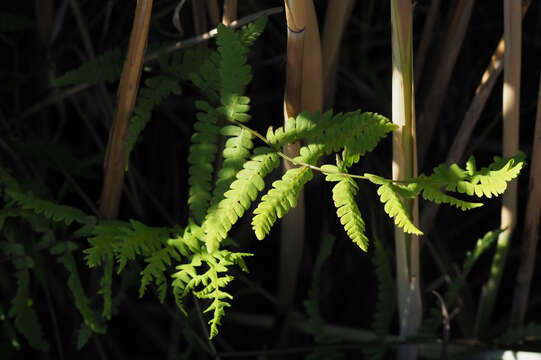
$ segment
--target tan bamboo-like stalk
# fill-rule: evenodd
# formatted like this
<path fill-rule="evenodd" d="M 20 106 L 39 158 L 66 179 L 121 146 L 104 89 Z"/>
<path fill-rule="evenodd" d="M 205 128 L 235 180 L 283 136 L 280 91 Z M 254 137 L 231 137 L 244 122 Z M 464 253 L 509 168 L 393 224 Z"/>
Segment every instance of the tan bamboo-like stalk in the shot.
<path fill-rule="evenodd" d="M 212 27 L 216 27 L 220 21 L 219 10 L 218 1 L 216 0 L 207 0 L 207 6 L 208 16 L 210 20 Z"/>
<path fill-rule="evenodd" d="M 412 32 L 412 5 L 411 0 L 391 0 L 392 50 L 393 71 L 392 76 L 392 120 L 399 128 L 393 132 L 393 149 L 392 176 L 395 181 L 417 176 L 417 164 L 415 122 L 413 69 Z M 419 241 L 418 237 L 405 234 L 400 228 L 395 227 L 395 235 L 398 299 L 400 327 L 400 338 L 404 339 L 417 333 L 422 317 L 422 309 L 420 289 Z M 417 347 L 413 345 L 399 347 L 398 354 L 399 359 L 416 359 Z M 406 209 L 413 214 L 413 222 L 418 224 L 418 201 L 406 200 Z"/>
<path fill-rule="evenodd" d="M 440 0 L 432 0 L 427 16 L 423 29 L 423 33 L 419 47 L 416 53 L 415 59 L 414 80 L 416 88 L 417 89 L 421 78 L 422 72 L 427 54 L 429 45 L 431 41 L 435 23 L 437 18 L 438 11 L 440 6 Z"/>
<path fill-rule="evenodd" d="M 321 55 L 319 32 L 315 10 L 312 0 L 285 0 L 286 17 L 288 29 L 288 47 L 286 75 L 286 87 L 284 103 L 284 121 L 287 122 L 289 118 L 297 115 L 301 110 L 320 111 L 322 107 L 322 78 Z M 301 191 L 296 208 L 291 209 L 281 222 L 281 241 L 278 295 L 278 310 L 283 313 L 288 309 L 292 301 L 297 284 L 297 278 L 305 236 L 304 232 L 305 216 L 304 195 Z M 293 157 L 299 154 L 300 142 L 284 147 L 284 154 Z M 284 162 L 284 168 L 287 172 L 291 164 Z"/>
<path fill-rule="evenodd" d="M 504 58 L 503 112 L 503 157 L 514 156 L 519 150 L 520 85 L 521 63 L 521 33 L 522 29 L 521 2 L 514 0 L 504 0 L 504 39 L 505 43 Z M 516 224 L 517 204 L 517 184 L 516 179 L 509 183 L 507 191 L 503 194 L 501 216 L 501 229 L 505 229 L 498 238 L 497 247 L 493 260 L 490 277 L 483 289 L 476 325 L 476 335 L 482 335 L 488 328 L 498 291 L 510 244 L 511 237 Z"/>
<path fill-rule="evenodd" d="M 322 38 L 322 66 L 324 90 L 324 103 L 326 109 L 332 107 L 333 99 L 336 86 L 336 73 L 339 56 L 339 49 L 342 37 L 346 26 L 350 18 L 352 9 L 354 5 L 354 0 L 329 0 L 328 2 Z"/>
<path fill-rule="evenodd" d="M 116 218 L 123 186 L 126 156 L 126 139 L 128 132 L 129 120 L 135 103 L 147 41 L 153 2 L 152 0 L 138 0 L 131 32 L 127 56 L 124 65 L 120 80 L 118 92 L 118 101 L 114 119 L 109 135 L 105 161 L 105 170 L 100 209 L 102 216 L 109 219 Z"/>
<path fill-rule="evenodd" d="M 223 24 L 228 25 L 232 22 L 237 19 L 237 0 L 225 0 L 224 3 L 224 7 L 222 21 Z"/>
<path fill-rule="evenodd" d="M 192 0 L 192 14 L 194 22 L 194 29 L 196 34 L 200 34 L 204 33 L 208 30 L 208 26 L 206 12 L 206 2 L 199 0 Z"/>
<path fill-rule="evenodd" d="M 539 236 L 539 228 L 541 216 L 541 185 L 538 180 L 541 178 L 541 75 L 538 93 L 537 111 L 533 142 L 530 176 L 528 191 L 529 196 L 527 201 L 524 228 L 522 239 L 521 257 L 521 261 L 517 275 L 516 280 L 514 296 L 512 308 L 511 325 L 515 327 L 519 327 L 523 325 L 526 312 L 534 267 L 535 263 L 537 244 Z"/>
<path fill-rule="evenodd" d="M 422 129 L 422 141 L 419 142 L 419 151 L 421 167 L 428 149 L 447 90 L 448 84 L 452 74 L 469 22 L 475 1 L 469 0 L 459 0 L 454 13 L 452 21 L 447 32 L 443 47 L 438 60 L 438 66 L 424 105 L 419 121 L 420 129 Z"/>

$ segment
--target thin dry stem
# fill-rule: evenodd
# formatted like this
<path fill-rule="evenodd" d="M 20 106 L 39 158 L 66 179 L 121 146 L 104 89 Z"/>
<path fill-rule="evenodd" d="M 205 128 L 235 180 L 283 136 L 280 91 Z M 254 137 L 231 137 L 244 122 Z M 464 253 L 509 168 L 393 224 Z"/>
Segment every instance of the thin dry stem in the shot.
<path fill-rule="evenodd" d="M 504 0 L 504 38 L 505 44 L 504 63 L 503 110 L 503 157 L 509 157 L 515 155 L 519 149 L 520 74 L 521 70 L 521 40 L 522 30 L 521 3 L 515 0 Z M 515 179 L 508 184 L 507 191 L 503 194 L 501 216 L 501 229 L 505 229 L 498 238 L 497 249 L 493 259 L 491 275 L 484 288 L 480 303 L 480 309 L 476 323 L 476 334 L 483 334 L 488 328 L 498 291 L 509 248 L 511 237 L 516 224 L 517 204 L 517 184 Z"/>
<path fill-rule="evenodd" d="M 101 199 L 100 211 L 103 217 L 110 219 L 116 218 L 123 186 L 126 156 L 126 139 L 128 132 L 129 120 L 134 106 L 139 83 L 148 34 L 153 0 L 138 0 L 131 33 L 128 51 L 119 85 L 118 96 L 118 103 L 112 127 L 110 131 L 105 160 L 105 173 Z"/>
<path fill-rule="evenodd" d="M 447 92 L 447 88 L 468 26 L 472 11 L 474 1 L 468 0 L 460 0 L 455 10 L 452 21 L 448 30 L 439 59 L 438 69 L 432 82 L 419 121 L 420 129 L 422 129 L 422 140 L 419 144 L 419 150 L 421 166 L 426 155 L 431 141 L 443 101 Z"/>
<path fill-rule="evenodd" d="M 531 168 L 528 191 L 529 196 L 527 201 L 524 228 L 522 239 L 521 258 L 520 266 L 517 275 L 512 310 L 511 321 L 511 325 L 515 327 L 519 327 L 523 325 L 527 307 L 532 277 L 535 263 L 537 244 L 539 236 L 539 227 L 541 216 L 541 185 L 538 180 L 541 178 L 541 75 L 540 80 L 537 105 L 537 112 L 533 143 L 533 149 L 531 163 Z"/>
<path fill-rule="evenodd" d="M 222 22 L 223 24 L 228 25 L 232 23 L 233 21 L 237 19 L 237 0 L 225 0 L 224 3 L 224 8 Z"/>
<path fill-rule="evenodd" d="M 324 98 L 325 108 L 330 108 L 332 105 L 336 84 L 336 72 L 339 56 L 339 49 L 342 37 L 346 26 L 349 20 L 354 3 L 354 0 L 329 0 L 327 8 L 323 33 L 322 40 L 322 67 L 324 90 Z"/>
<path fill-rule="evenodd" d="M 440 0 L 433 0 L 431 3 L 425 23 L 423 28 L 423 32 L 420 44 L 415 56 L 416 61 L 415 64 L 414 76 L 415 80 L 415 87 L 417 91 L 419 85 L 423 69 L 429 46 L 431 41 L 435 23 L 437 18 L 438 12 L 440 5 Z"/>

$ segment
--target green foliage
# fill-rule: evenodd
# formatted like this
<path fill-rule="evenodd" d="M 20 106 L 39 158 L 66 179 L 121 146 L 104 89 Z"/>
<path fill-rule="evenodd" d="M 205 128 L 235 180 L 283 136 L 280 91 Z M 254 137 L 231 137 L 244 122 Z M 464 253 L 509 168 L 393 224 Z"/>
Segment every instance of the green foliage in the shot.
<path fill-rule="evenodd" d="M 14 275 L 17 281 L 17 291 L 15 296 L 12 300 L 12 305 L 9 311 L 9 317 L 13 317 L 15 326 L 20 333 L 24 335 L 30 345 L 37 350 L 45 352 L 49 351 L 49 345 L 45 339 L 43 329 L 38 320 L 37 314 L 34 308 L 32 299 L 30 295 L 30 273 L 27 268 L 23 268 L 16 271 Z"/>
<path fill-rule="evenodd" d="M 447 203 L 463 210 L 468 210 L 482 206 L 482 204 L 465 201 L 446 194 L 445 191 L 454 192 L 480 197 L 490 197 L 501 194 L 505 191 L 508 182 L 517 177 L 525 163 L 524 154 L 520 153 L 512 157 L 506 158 L 495 157 L 493 162 L 487 167 L 477 170 L 475 166 L 475 160 L 471 156 L 464 170 L 455 164 L 448 166 L 444 164 L 437 166 L 431 176 L 421 175 L 415 179 L 410 179 L 400 182 L 396 182 L 371 174 L 364 174 L 365 177 L 373 183 L 379 185 L 378 192 L 381 202 L 385 204 L 385 212 L 395 219 L 395 224 L 404 229 L 406 233 L 422 235 L 421 231 L 415 227 L 404 205 L 404 200 L 412 199 L 420 195 L 425 199 L 437 203 Z"/>
<path fill-rule="evenodd" d="M 173 274 L 174 280 L 172 284 L 177 305 L 186 313 L 182 300 L 191 292 L 198 298 L 210 300 L 210 304 L 203 313 L 212 312 L 213 316 L 210 322 L 210 339 L 218 334 L 218 328 L 225 313 L 225 308 L 230 306 L 229 302 L 233 297 L 223 289 L 233 280 L 232 276 L 227 274 L 228 268 L 234 265 L 238 266 L 244 271 L 248 271 L 243 257 L 252 255 L 247 253 L 235 253 L 228 250 L 222 249 L 209 253 L 203 244 L 196 245 L 197 239 L 201 239 L 203 235 L 203 230 L 193 222 L 185 230 L 183 235 L 169 242 L 174 246 L 181 246 L 186 252 L 186 243 L 193 252 L 188 262 L 176 266 L 177 271 Z"/>
<path fill-rule="evenodd" d="M 355 200 L 355 196 L 358 190 L 356 182 L 351 178 L 342 174 L 346 172 L 344 167 L 341 174 L 335 174 L 339 172 L 339 167 L 328 165 L 322 167 L 323 172 L 330 173 L 326 177 L 326 181 L 337 182 L 332 191 L 334 203 L 337 210 L 337 214 L 348 235 L 363 251 L 367 251 L 368 245 L 368 239 L 365 233 L 365 224 Z"/>
<path fill-rule="evenodd" d="M 459 295 L 459 291 L 465 283 L 467 277 L 475 264 L 482 254 L 495 242 L 502 230 L 494 230 L 486 233 L 482 238 L 478 239 L 475 248 L 471 251 L 467 252 L 465 260 L 460 273 L 450 284 L 444 296 L 444 302 L 447 308 L 451 309 L 456 303 Z M 430 310 L 430 315 L 423 326 L 422 332 L 429 334 L 434 334 L 441 323 L 441 310 L 440 306 L 435 306 Z"/>
<path fill-rule="evenodd" d="M 226 238 L 228 232 L 231 228 L 251 205 L 256 199 L 260 191 L 264 189 L 265 185 L 264 180 L 265 176 L 278 166 L 279 162 L 279 157 L 272 149 L 265 147 L 260 147 L 255 149 L 250 159 L 243 164 L 243 169 L 236 174 L 236 180 L 230 185 L 230 189 L 224 193 L 224 197 L 208 214 L 202 226 L 205 232 L 204 240 L 210 251 L 216 250 L 220 241 Z"/>
<path fill-rule="evenodd" d="M 158 75 L 145 80 L 145 86 L 140 90 L 129 129 L 126 141 L 126 165 L 129 161 L 131 152 L 140 134 L 150 121 L 153 109 L 171 94 L 181 95 L 181 88 L 178 83 L 178 79 L 162 75 Z"/>
<path fill-rule="evenodd" d="M 122 70 L 123 62 L 123 55 L 119 49 L 115 49 L 106 52 L 99 56 L 75 69 L 70 71 L 56 79 L 52 82 L 52 86 L 59 87 L 84 83 L 91 85 L 97 84 L 103 82 L 112 82 L 118 79 Z"/>

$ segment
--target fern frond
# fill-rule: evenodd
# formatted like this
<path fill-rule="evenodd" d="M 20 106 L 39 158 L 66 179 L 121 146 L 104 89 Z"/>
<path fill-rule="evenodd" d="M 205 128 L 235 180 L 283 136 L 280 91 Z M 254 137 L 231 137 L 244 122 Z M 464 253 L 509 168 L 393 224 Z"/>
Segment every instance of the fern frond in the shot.
<path fill-rule="evenodd" d="M 249 131 L 238 126 L 233 125 L 229 125 L 221 128 L 221 135 L 228 137 L 222 153 L 224 158 L 222 167 L 218 174 L 212 200 L 211 207 L 213 207 L 219 203 L 224 197 L 225 192 L 227 191 L 235 179 L 236 175 L 242 168 L 244 164 L 250 155 L 250 152 L 253 147 L 252 139 L 253 137 Z"/>
<path fill-rule="evenodd" d="M 326 120 L 324 118 L 321 124 L 324 129 L 323 134 L 317 137 L 313 143 L 323 143 L 327 154 L 345 149 L 344 166 L 349 167 L 354 163 L 358 161 L 360 156 L 373 150 L 381 139 L 387 136 L 388 133 L 396 129 L 396 125 L 391 123 L 386 117 L 375 113 L 355 111 L 348 113 L 335 115 L 332 119 Z"/>
<path fill-rule="evenodd" d="M 189 170 L 189 195 L 188 202 L 191 212 L 198 223 L 201 224 L 208 209 L 211 197 L 213 166 L 218 148 L 217 142 L 220 129 L 217 125 L 217 119 L 218 115 L 215 109 L 211 105 L 206 102 L 196 102 L 196 107 L 201 111 L 196 114 L 197 120 L 194 126 L 195 132 L 192 136 L 192 144 L 189 151 L 188 161 L 190 165 Z"/>
<path fill-rule="evenodd" d="M 139 291 L 139 297 L 143 297 L 147 286 L 152 282 L 157 286 L 158 296 L 161 303 L 163 303 L 165 299 L 167 287 L 167 282 L 165 272 L 171 265 L 173 259 L 180 261 L 179 253 L 172 246 L 166 246 L 152 253 L 149 257 L 145 259 L 147 263 L 146 267 L 141 271 L 141 283 Z"/>
<path fill-rule="evenodd" d="M 15 296 L 12 300 L 12 304 L 8 314 L 10 317 L 14 318 L 14 323 L 16 328 L 27 340 L 32 347 L 40 351 L 47 352 L 49 351 L 49 345 L 45 339 L 43 329 L 39 321 L 30 296 L 30 274 L 28 269 L 24 268 L 16 271 L 14 275 L 17 280 L 17 291 Z"/>
<path fill-rule="evenodd" d="M 280 127 L 275 130 L 271 127 L 268 128 L 266 138 L 269 143 L 279 148 L 288 143 L 292 143 L 298 140 L 308 138 L 313 138 L 324 130 L 321 125 L 322 123 L 327 124 L 332 117 L 332 111 L 328 111 L 320 117 L 319 113 L 310 114 L 306 112 L 302 112 L 295 118 L 289 118 L 283 127 Z"/>
<path fill-rule="evenodd" d="M 130 124 L 126 141 L 126 167 L 128 167 L 131 152 L 136 143 L 141 133 L 150 121 L 153 109 L 171 94 L 181 95 L 181 89 L 176 78 L 160 75 L 146 79 L 145 86 L 140 90 L 132 119 Z"/>
<path fill-rule="evenodd" d="M 444 300 L 445 304 L 448 309 L 452 308 L 456 303 L 460 289 L 464 284 L 473 267 L 481 255 L 495 242 L 502 230 L 494 230 L 486 233 L 482 238 L 478 239 L 475 247 L 472 251 L 468 251 L 460 273 L 458 277 L 452 281 L 444 296 Z M 441 313 L 440 306 L 435 305 L 430 312 L 430 316 L 426 321 L 423 327 L 423 332 L 431 335 L 436 332 L 441 323 Z"/>
<path fill-rule="evenodd" d="M 189 73 L 189 77 L 193 84 L 199 88 L 205 95 L 211 103 L 216 104 L 219 102 L 220 98 L 219 94 L 220 88 L 220 74 L 218 70 L 218 66 L 220 59 L 219 55 L 214 52 L 209 55 L 208 59 L 201 64 L 198 72 L 193 72 Z"/>
<path fill-rule="evenodd" d="M 254 22 L 249 23 L 241 28 L 239 31 L 239 40 L 243 46 L 248 47 L 252 45 L 255 41 L 263 32 L 267 24 L 268 20 L 267 16 L 265 16 L 260 18 Z"/>
<path fill-rule="evenodd" d="M 219 242 L 226 238 L 227 234 L 231 228 L 251 205 L 258 195 L 265 187 L 264 178 L 279 165 L 279 157 L 273 150 L 267 147 L 254 148 L 254 153 L 249 160 L 243 164 L 243 169 L 236 174 L 236 180 L 231 183 L 229 190 L 224 193 L 224 199 L 220 201 L 216 207 L 210 210 L 202 226 L 205 232 L 204 240 L 207 245 L 208 252 L 214 252 L 218 247 Z"/>
<path fill-rule="evenodd" d="M 107 255 L 104 265 L 104 272 L 102 277 L 100 281 L 100 288 L 96 293 L 103 295 L 103 306 L 102 315 L 105 320 L 110 320 L 112 315 L 112 306 L 113 308 L 112 299 L 112 280 L 114 269 L 114 262 L 113 253 Z"/>
<path fill-rule="evenodd" d="M 443 164 L 435 168 L 433 174 L 427 178 L 427 180 L 440 186 L 445 186 L 445 189 L 453 192 L 464 193 L 471 196 L 483 197 L 484 196 L 490 198 L 501 194 L 507 189 L 507 183 L 518 176 L 525 164 L 523 152 L 512 157 L 506 158 L 494 157 L 494 161 L 490 165 L 479 170 L 475 169 L 475 162 L 472 156 L 468 161 L 466 171 L 455 164 L 448 166 Z"/>
<path fill-rule="evenodd" d="M 80 329 L 78 330 L 77 339 L 77 350 L 81 350 L 86 344 L 92 335 L 93 333 L 89 326 L 85 323 L 83 322 L 81 325 Z"/>
<path fill-rule="evenodd" d="M 192 47 L 183 52 L 175 52 L 169 57 L 169 61 L 167 65 L 163 67 L 163 73 L 170 74 L 185 81 L 190 80 L 191 74 L 199 74 L 201 66 L 208 60 L 213 52 L 214 51 L 206 47 Z"/>
<path fill-rule="evenodd" d="M 363 174 L 373 183 L 379 185 L 377 192 L 380 198 L 380 201 L 384 204 L 384 210 L 390 217 L 394 219 L 395 224 L 401 228 L 407 233 L 419 235 L 424 235 L 413 223 L 401 198 L 402 197 L 411 199 L 418 195 L 417 193 L 406 187 L 402 187 L 392 184 L 392 181 L 372 174 Z"/>
<path fill-rule="evenodd" d="M 94 332 L 102 334 L 106 333 L 106 328 L 102 321 L 92 308 L 89 300 L 83 288 L 77 269 L 74 257 L 71 251 L 66 251 L 62 256 L 58 258 L 58 262 L 63 264 L 68 273 L 68 288 L 70 289 L 75 300 L 75 306 L 79 311 L 84 321 L 90 328 Z"/>
<path fill-rule="evenodd" d="M 223 102 L 224 97 L 227 97 L 233 94 L 239 95 L 244 93 L 244 88 L 252 80 L 251 67 L 246 64 L 248 48 L 242 42 L 234 30 L 220 23 L 217 28 L 218 32 L 217 38 L 218 52 L 220 55 L 219 70 L 221 82 L 221 91 L 222 105 L 227 106 Z"/>
<path fill-rule="evenodd" d="M 337 210 L 337 215 L 346 232 L 353 242 L 357 244 L 363 251 L 367 251 L 369 241 L 365 233 L 365 224 L 355 199 L 358 189 L 356 182 L 352 178 L 342 175 L 330 174 L 326 176 L 326 181 L 331 181 L 338 182 L 332 189 L 334 203 Z M 333 169 L 337 172 L 339 168 L 332 166 L 327 166 L 326 169 Z M 345 166 L 343 167 L 341 172 L 346 172 Z"/>
<path fill-rule="evenodd" d="M 93 85 L 102 82 L 112 82 L 118 79 L 122 70 L 123 62 L 123 55 L 119 49 L 114 49 L 103 54 L 73 70 L 72 70 L 52 81 L 52 85 L 56 87 L 86 83 L 89 85 Z"/>
<path fill-rule="evenodd" d="M 252 254 L 244 253 L 234 253 L 224 249 L 217 250 L 212 253 L 208 253 L 203 245 L 198 252 L 194 253 L 189 260 L 189 263 L 181 264 L 176 267 L 178 271 L 173 274 L 174 279 L 172 285 L 174 289 L 175 299 L 180 309 L 186 314 L 184 307 L 181 300 L 190 292 L 199 298 L 211 300 L 211 304 L 203 311 L 213 313 L 212 319 L 209 322 L 210 326 L 210 339 L 217 335 L 221 320 L 224 315 L 224 309 L 230 306 L 228 300 L 232 300 L 232 296 L 222 289 L 234 278 L 232 276 L 225 274 L 228 270 L 228 266 L 237 265 L 246 271 L 246 269 L 243 258 Z M 197 272 L 204 264 L 207 269 L 204 273 L 200 274 Z"/>

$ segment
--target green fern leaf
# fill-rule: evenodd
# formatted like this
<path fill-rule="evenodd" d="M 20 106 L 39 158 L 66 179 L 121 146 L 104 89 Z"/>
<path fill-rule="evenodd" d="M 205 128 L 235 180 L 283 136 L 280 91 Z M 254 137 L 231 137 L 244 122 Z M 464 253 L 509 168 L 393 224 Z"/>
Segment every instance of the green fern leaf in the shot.
<path fill-rule="evenodd" d="M 190 165 L 189 170 L 189 195 L 188 202 L 191 212 L 198 223 L 201 224 L 208 209 L 211 198 L 211 191 L 212 187 L 211 182 L 214 169 L 213 166 L 218 148 L 217 144 L 219 132 L 219 128 L 216 124 L 218 115 L 215 109 L 209 104 L 205 102 L 196 102 L 196 106 L 201 111 L 197 113 L 197 121 L 194 126 L 196 132 L 192 136 L 192 144 L 189 152 L 188 161 Z"/>
<path fill-rule="evenodd" d="M 211 325 L 210 332 L 210 338 L 213 338 L 218 332 L 218 328 L 225 313 L 224 309 L 230 306 L 229 301 L 233 297 L 222 289 L 229 284 L 233 277 L 226 274 L 229 266 L 238 265 L 241 269 L 246 270 L 243 258 L 252 254 L 244 253 L 233 253 L 227 250 L 223 249 L 218 250 L 211 253 L 206 252 L 206 248 L 202 246 L 199 252 L 194 253 L 190 258 L 188 263 L 181 264 L 176 267 L 178 271 L 173 274 L 174 279 L 172 284 L 176 302 L 180 309 L 186 314 L 186 312 L 182 303 L 182 299 L 190 292 L 199 298 L 211 300 L 211 304 L 203 312 L 212 312 L 213 316 L 209 323 Z M 198 269 L 207 268 L 204 273 L 198 273 Z"/>
<path fill-rule="evenodd" d="M 171 94 L 181 95 L 181 88 L 176 79 L 167 76 L 160 75 L 145 80 L 145 86 L 140 90 L 136 105 L 134 109 L 134 115 L 133 115 L 126 140 L 126 168 L 127 168 L 132 150 L 141 133 L 150 121 L 153 109 Z"/>
<path fill-rule="evenodd" d="M 86 83 L 89 85 L 93 85 L 102 82 L 111 82 L 115 81 L 119 78 L 122 68 L 124 59 L 120 49 L 115 49 L 105 53 L 82 65 L 78 68 L 70 71 L 58 78 L 52 81 L 52 85 L 56 87 Z"/>
<path fill-rule="evenodd" d="M 63 222 L 68 226 L 75 222 L 82 224 L 90 224 L 95 222 L 95 218 L 86 214 L 79 209 L 63 205 L 59 205 L 46 200 L 40 199 L 31 193 L 18 192 L 11 189 L 6 189 L 6 194 L 20 205 L 24 210 L 31 210 L 35 213 L 56 222 Z"/>
<path fill-rule="evenodd" d="M 355 196 L 358 190 L 358 187 L 355 181 L 351 178 L 346 176 L 329 174 L 326 178 L 327 181 L 339 181 L 332 189 L 334 203 L 337 210 L 337 214 L 346 232 L 353 242 L 357 244 L 363 251 L 367 251 L 369 241 L 365 234 L 365 224 L 357 204 L 355 200 Z M 341 172 L 345 172 L 345 168 L 343 168 Z M 338 167 L 334 169 L 338 172 Z"/>
<path fill-rule="evenodd" d="M 63 264 L 69 274 L 68 279 L 68 288 L 70 289 L 75 300 L 75 305 L 82 316 L 84 321 L 90 328 L 94 332 L 103 334 L 107 331 L 102 321 L 92 308 L 89 300 L 82 286 L 73 254 L 69 251 L 68 251 L 58 258 L 58 261 Z"/>
<path fill-rule="evenodd" d="M 221 81 L 221 93 L 222 101 L 226 97 L 232 94 L 243 95 L 245 86 L 251 81 L 252 75 L 250 66 L 246 64 L 248 48 L 244 46 L 239 37 L 232 29 L 222 24 L 219 24 L 217 38 L 218 52 L 220 56 L 219 70 Z"/>
<path fill-rule="evenodd" d="M 258 206 L 254 211 L 255 216 L 252 221 L 252 227 L 258 239 L 261 240 L 269 233 L 271 228 L 278 218 L 282 218 L 288 212 L 290 208 L 295 207 L 297 203 L 297 198 L 304 185 L 313 178 L 313 172 L 308 166 L 304 166 L 288 170 L 281 179 L 272 183 L 273 188 L 268 191 L 262 198 Z M 310 144 L 300 149 L 300 155 L 294 159 L 297 162 L 314 165 L 323 154 L 326 145 L 318 144 Z"/>
<path fill-rule="evenodd" d="M 78 332 L 77 339 L 77 350 L 81 350 L 86 344 L 89 340 L 93 333 L 89 326 L 85 323 L 83 322 Z"/>
<path fill-rule="evenodd" d="M 14 324 L 17 329 L 27 340 L 32 347 L 40 351 L 47 352 L 49 351 L 49 345 L 45 339 L 43 329 L 39 321 L 30 296 L 30 274 L 27 268 L 16 271 L 14 275 L 17 280 L 17 291 L 15 296 L 12 301 L 12 305 L 9 311 L 8 315 L 14 319 Z"/>
<path fill-rule="evenodd" d="M 112 315 L 112 280 L 114 269 L 114 260 L 113 255 L 111 252 L 107 257 L 104 264 L 104 273 L 100 281 L 100 288 L 97 293 L 103 295 L 103 306 L 102 315 L 106 320 L 110 320 Z"/>
<path fill-rule="evenodd" d="M 392 181 L 372 174 L 364 174 L 372 183 L 380 185 L 377 192 L 380 197 L 380 201 L 384 204 L 384 210 L 390 217 L 394 219 L 395 224 L 404 230 L 404 232 L 411 234 L 424 235 L 413 223 L 401 198 L 401 197 L 408 198 L 413 198 L 418 194 L 415 192 L 410 190 L 406 187 L 400 187 L 392 184 Z"/>
<path fill-rule="evenodd" d="M 248 47 L 252 45 L 255 41 L 263 32 L 267 24 L 268 20 L 267 16 L 265 16 L 260 18 L 254 22 L 248 24 L 242 27 L 239 32 L 239 39 L 243 46 Z"/>
<path fill-rule="evenodd" d="M 218 66 L 220 59 L 217 53 L 213 52 L 206 61 L 203 62 L 198 72 L 189 73 L 190 80 L 202 91 L 211 103 L 216 104 L 219 102 L 220 98 L 219 93 L 221 81 Z"/>
<path fill-rule="evenodd" d="M 471 196 L 474 195 L 478 197 L 488 197 L 497 196 L 503 193 L 507 187 L 507 182 L 517 177 L 525 164 L 523 152 L 512 157 L 506 158 L 495 157 L 493 162 L 487 167 L 477 170 L 475 168 L 475 163 L 473 157 L 468 161 L 467 170 L 461 169 L 458 165 L 454 164 L 449 166 L 443 164 L 435 168 L 433 174 L 427 178 L 434 183 L 440 183 L 440 186 L 446 186 L 446 190 L 454 192 L 464 193 Z"/>
<path fill-rule="evenodd" d="M 204 240 L 210 253 L 217 250 L 219 242 L 226 238 L 227 234 L 231 228 L 251 205 L 258 195 L 265 187 L 264 178 L 279 165 L 279 157 L 272 149 L 265 147 L 260 147 L 255 149 L 253 154 L 250 159 L 243 164 L 243 169 L 236 174 L 236 180 L 231 183 L 229 190 L 224 193 L 224 197 L 215 208 L 210 210 L 202 226 L 205 232 Z"/>
<path fill-rule="evenodd" d="M 222 153 L 224 158 L 222 167 L 218 174 L 211 205 L 211 209 L 218 204 L 224 197 L 225 192 L 227 191 L 236 177 L 236 175 L 242 168 L 244 164 L 250 155 L 250 152 L 253 147 L 252 139 L 253 137 L 248 130 L 233 125 L 229 125 L 221 129 L 221 135 L 228 137 Z"/>
<path fill-rule="evenodd" d="M 147 286 L 152 282 L 154 282 L 158 289 L 158 297 L 161 303 L 163 303 L 165 299 L 167 287 L 167 282 L 165 272 L 171 265 L 173 259 L 180 261 L 180 257 L 177 251 L 172 246 L 167 246 L 152 253 L 145 261 L 147 265 L 141 272 L 141 283 L 139 291 L 139 297 L 143 297 Z"/>
<path fill-rule="evenodd" d="M 289 118 L 283 127 L 280 127 L 275 130 L 269 126 L 266 136 L 268 143 L 272 144 L 279 148 L 288 143 L 292 143 L 298 140 L 308 138 L 313 138 L 318 135 L 323 131 L 321 124 L 327 124 L 332 117 L 332 110 L 320 116 L 317 112 L 312 114 L 305 112 L 300 113 L 296 118 Z"/>

